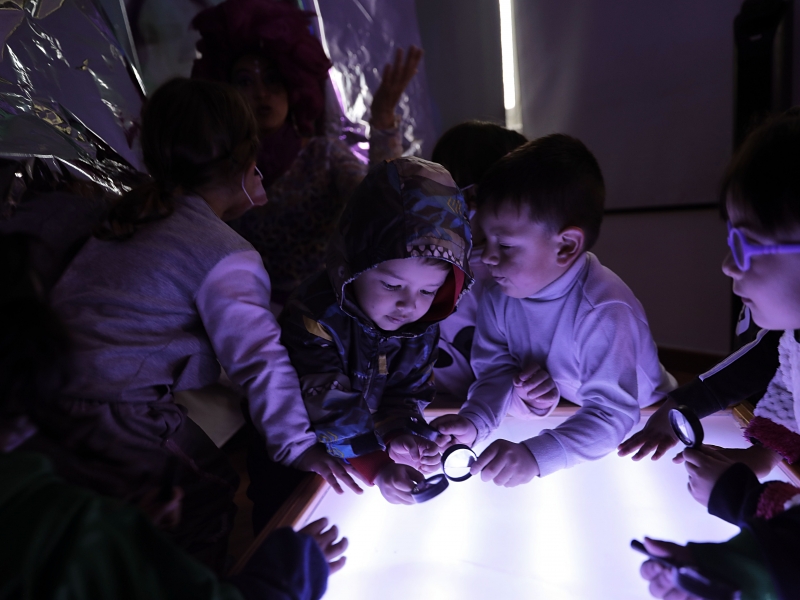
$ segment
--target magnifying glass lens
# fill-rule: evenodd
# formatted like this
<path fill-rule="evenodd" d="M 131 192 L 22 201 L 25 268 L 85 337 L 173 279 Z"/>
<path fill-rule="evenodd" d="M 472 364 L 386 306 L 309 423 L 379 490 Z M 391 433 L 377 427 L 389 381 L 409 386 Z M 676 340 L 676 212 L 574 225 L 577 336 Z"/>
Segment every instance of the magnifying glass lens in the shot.
<path fill-rule="evenodd" d="M 690 446 L 694 443 L 694 433 L 685 416 L 681 413 L 677 413 L 674 418 L 673 423 L 673 427 L 676 428 L 676 433 L 683 443 Z"/>
<path fill-rule="evenodd" d="M 700 421 L 693 411 L 685 406 L 680 406 L 669 411 L 669 419 L 674 433 L 683 444 L 689 447 L 695 447 L 702 444 L 704 436 L 704 432 Z"/>
<path fill-rule="evenodd" d="M 418 483 L 411 491 L 412 497 L 416 503 L 420 503 L 425 502 L 441 494 L 449 485 L 446 477 L 442 474 L 437 474 Z"/>
<path fill-rule="evenodd" d="M 473 450 L 465 445 L 455 445 L 448 449 L 444 454 L 442 458 L 442 468 L 443 472 L 447 478 L 453 481 L 462 481 L 467 479 L 471 476 L 470 471 L 471 465 L 477 460 L 477 456 Z"/>

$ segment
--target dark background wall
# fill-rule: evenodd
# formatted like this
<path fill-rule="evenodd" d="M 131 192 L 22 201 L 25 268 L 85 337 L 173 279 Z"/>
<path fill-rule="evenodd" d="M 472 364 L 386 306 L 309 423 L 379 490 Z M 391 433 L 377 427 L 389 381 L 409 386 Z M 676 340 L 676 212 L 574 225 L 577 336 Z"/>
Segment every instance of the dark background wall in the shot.
<path fill-rule="evenodd" d="M 596 155 L 606 177 L 608 213 L 595 251 L 603 262 L 622 277 L 645 306 L 656 342 L 667 347 L 725 354 L 730 347 L 731 295 L 729 282 L 719 268 L 726 251 L 726 229 L 715 208 L 707 208 L 717 200 L 717 184 L 733 148 L 735 64 L 733 22 L 742 0 L 678 0 L 656 3 L 637 0 L 516 0 L 514 12 L 523 130 L 530 139 L 558 131 L 580 137 Z M 416 5 L 426 56 L 430 88 L 442 129 L 466 119 L 488 117 L 503 123 L 498 7 L 496 1 L 417 0 Z M 800 98 L 800 53 L 794 44 L 795 102 Z M 800 21 L 795 10 L 795 32 L 800 31 Z M 674 210 L 653 210 L 670 205 Z"/>
<path fill-rule="evenodd" d="M 599 159 L 606 180 L 608 209 L 650 209 L 666 206 L 693 206 L 714 204 L 717 196 L 717 183 L 732 151 L 734 72 L 733 20 L 741 2 L 733 0 L 677 0 L 667 3 L 644 3 L 633 0 L 567 0 L 560 2 L 516 1 L 517 40 L 524 132 L 532 138 L 558 131 L 580 137 Z M 730 284 L 719 268 L 726 251 L 724 227 L 715 209 L 608 214 L 595 251 L 602 261 L 624 279 L 644 305 L 657 343 L 670 347 L 724 353 L 730 347 Z"/>
<path fill-rule="evenodd" d="M 498 2 L 491 0 L 415 0 L 418 22 L 425 53 L 425 68 L 433 107 L 434 123 L 438 136 L 452 126 L 469 119 L 489 120 L 501 124 L 505 124 L 505 111 L 503 103 L 502 63 L 500 43 L 500 20 Z"/>

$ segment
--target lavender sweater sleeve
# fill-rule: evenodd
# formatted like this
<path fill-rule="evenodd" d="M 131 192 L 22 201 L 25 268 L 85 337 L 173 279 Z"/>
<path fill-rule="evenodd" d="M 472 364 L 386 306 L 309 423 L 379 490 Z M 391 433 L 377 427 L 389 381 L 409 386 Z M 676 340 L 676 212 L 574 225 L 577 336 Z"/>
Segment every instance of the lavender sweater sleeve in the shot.
<path fill-rule="evenodd" d="M 260 256 L 255 250 L 232 254 L 220 261 L 208 274 L 196 295 L 196 304 L 207 333 L 219 361 L 231 380 L 246 391 L 252 421 L 261 434 L 265 437 L 268 451 L 273 460 L 289 465 L 316 442 L 302 398 L 296 373 L 280 340 L 280 328 L 270 309 L 270 281 Z"/>
<path fill-rule="evenodd" d="M 482 440 L 498 427 L 508 411 L 513 378 L 521 369 L 510 351 L 504 316 L 494 297 L 490 295 L 484 295 L 478 312 L 476 330 L 472 348 L 471 365 L 477 380 L 471 385 L 467 402 L 463 406 L 459 413 L 473 423 L 478 432 L 477 441 Z"/>
<path fill-rule="evenodd" d="M 537 436 L 523 442 L 537 459 L 541 477 L 585 461 L 596 460 L 610 453 L 640 419 L 640 407 L 637 399 L 640 386 L 637 366 L 642 360 L 641 341 L 649 339 L 647 324 L 640 321 L 624 303 L 611 303 L 590 312 L 575 325 L 575 338 L 572 343 L 580 368 L 580 383 L 575 400 L 581 406 L 573 415 L 552 430 L 544 430 Z"/>

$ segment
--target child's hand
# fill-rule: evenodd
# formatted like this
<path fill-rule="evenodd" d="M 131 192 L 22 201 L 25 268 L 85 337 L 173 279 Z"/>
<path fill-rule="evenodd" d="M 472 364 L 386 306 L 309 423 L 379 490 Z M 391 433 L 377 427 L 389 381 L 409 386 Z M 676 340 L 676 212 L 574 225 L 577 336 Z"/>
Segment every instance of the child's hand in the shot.
<path fill-rule="evenodd" d="M 336 558 L 341 556 L 346 550 L 348 546 L 348 542 L 347 538 L 341 538 L 337 543 L 338 532 L 338 528 L 334 525 L 327 529 L 328 522 L 326 518 L 322 518 L 305 526 L 299 533 L 308 535 L 314 539 L 322 551 L 328 563 L 330 575 L 334 573 L 343 567 L 346 561 L 346 557 Z"/>
<path fill-rule="evenodd" d="M 723 448 L 707 445 L 703 447 L 716 451 L 720 455 L 733 462 L 740 462 L 746 464 L 755 474 L 759 478 L 766 477 L 781 460 L 781 456 L 764 446 L 756 445 L 744 449 L 738 448 Z M 673 458 L 673 462 L 680 464 L 684 462 L 683 451 Z"/>
<path fill-rule="evenodd" d="M 392 440 L 388 448 L 390 457 L 396 462 L 411 466 L 419 470 L 424 473 L 431 473 L 437 470 L 441 464 L 441 456 L 439 452 L 439 446 L 435 443 L 410 433 L 406 433 L 399 436 Z"/>
<path fill-rule="evenodd" d="M 699 600 L 701 599 L 684 591 L 676 586 L 674 576 L 674 568 L 662 564 L 651 559 L 644 562 L 640 568 L 640 575 L 649 582 L 649 593 L 656 598 L 668 598 L 672 600 Z M 647 551 L 656 556 L 673 559 L 681 564 L 687 565 L 692 564 L 693 558 L 688 548 L 669 542 L 653 540 L 647 537 L 643 540 Z"/>
<path fill-rule="evenodd" d="M 639 450 L 632 458 L 635 461 L 642 460 L 653 450 L 652 460 L 657 460 L 679 441 L 673 431 L 668 415 L 670 409 L 677 407 L 677 403 L 668 396 L 662 405 L 648 420 L 644 428 L 618 446 L 618 456 L 625 456 Z"/>
<path fill-rule="evenodd" d="M 477 428 L 466 418 L 457 414 L 449 414 L 436 418 L 431 422 L 431 426 L 437 429 L 441 435 L 437 442 L 440 448 L 445 448 L 457 443 L 472 446 L 477 438 Z"/>
<path fill-rule="evenodd" d="M 535 363 L 519 372 L 513 380 L 512 394 L 534 414 L 541 416 L 545 416 L 559 400 L 560 394 L 556 384 L 547 371 L 543 370 L 540 365 Z"/>
<path fill-rule="evenodd" d="M 411 492 L 416 484 L 424 480 L 424 476 L 417 470 L 407 465 L 394 463 L 390 463 L 382 467 L 375 479 L 375 481 L 385 499 L 391 503 L 396 504 L 413 504 L 414 502 Z"/>
<path fill-rule="evenodd" d="M 391 129 L 395 127 L 395 109 L 406 87 L 417 72 L 418 65 L 423 55 L 423 51 L 413 45 L 409 47 L 404 63 L 402 47 L 397 49 L 393 64 L 386 64 L 383 71 L 381 83 L 375 93 L 371 107 L 371 124 L 377 129 Z"/>
<path fill-rule="evenodd" d="M 329 455 L 322 444 L 315 444 L 300 456 L 294 464 L 297 469 L 318 473 L 338 495 L 344 493 L 340 481 L 357 494 L 361 494 L 363 491 L 352 477 L 355 476 L 366 485 L 370 485 L 352 466 L 340 459 Z"/>
<path fill-rule="evenodd" d="M 699 448 L 686 448 L 672 460 L 677 463 L 684 462 L 689 475 L 688 488 L 694 499 L 704 506 L 708 506 L 708 501 L 712 490 L 717 481 L 726 470 L 736 462 L 716 449 L 704 445 Z"/>
<path fill-rule="evenodd" d="M 469 472 L 474 475 L 480 473 L 483 481 L 493 480 L 495 484 L 507 487 L 512 487 L 529 482 L 540 473 L 537 461 L 527 447 L 522 444 L 512 442 L 505 440 L 496 440 L 490 444 L 472 465 Z"/>

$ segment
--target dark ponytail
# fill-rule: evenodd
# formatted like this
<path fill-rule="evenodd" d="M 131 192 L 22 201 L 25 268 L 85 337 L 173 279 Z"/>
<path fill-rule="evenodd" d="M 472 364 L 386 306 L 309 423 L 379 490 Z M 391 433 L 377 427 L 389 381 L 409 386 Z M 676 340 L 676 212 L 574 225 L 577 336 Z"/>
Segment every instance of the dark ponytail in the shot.
<path fill-rule="evenodd" d="M 235 89 L 229 85 L 215 82 L 177 78 L 162 85 L 143 107 L 141 143 L 144 161 L 152 180 L 128 192 L 110 210 L 107 219 L 95 233 L 99 239 L 119 240 L 128 238 L 146 224 L 168 217 L 174 210 L 174 195 L 194 192 L 207 186 L 227 183 L 240 174 L 255 160 L 258 147 L 257 123 L 248 105 Z"/>

